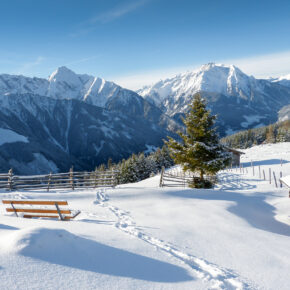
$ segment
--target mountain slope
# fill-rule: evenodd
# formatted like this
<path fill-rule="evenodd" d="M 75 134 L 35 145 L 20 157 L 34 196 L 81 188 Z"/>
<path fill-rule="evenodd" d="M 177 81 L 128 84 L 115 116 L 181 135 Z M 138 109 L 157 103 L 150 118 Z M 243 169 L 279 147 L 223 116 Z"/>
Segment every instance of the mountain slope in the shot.
<path fill-rule="evenodd" d="M 271 78 L 270 81 L 274 83 L 277 83 L 284 86 L 289 87 L 290 87 L 290 74 L 276 78 Z"/>
<path fill-rule="evenodd" d="M 59 67 L 48 79 L 32 78 L 21 76 L 8 75 L 6 74 L 0 75 L 0 95 L 13 94 L 34 94 L 59 99 L 75 99 L 96 106 L 128 116 L 139 119 L 144 118 L 149 121 L 155 123 L 151 125 L 161 126 L 167 130 L 174 132 L 181 127 L 173 120 L 167 116 L 158 108 L 153 104 L 144 99 L 135 92 L 121 87 L 112 82 L 107 81 L 101 78 L 91 76 L 84 74 L 77 74 L 65 67 Z"/>
<path fill-rule="evenodd" d="M 162 139 L 171 134 L 157 125 L 153 126 L 149 120 L 139 118 L 133 121 L 130 117 L 121 115 L 117 113 L 73 99 L 57 99 L 29 94 L 13 94 L 0 97 L 0 135 L 0 171 L 5 172 L 12 166 L 16 172 L 23 174 L 36 173 L 46 173 L 50 171 L 67 171 L 72 164 L 78 170 L 92 170 L 97 165 L 106 161 L 110 157 L 116 161 L 129 156 L 133 152 L 139 152 L 147 149 L 147 145 L 153 145 L 158 146 L 162 145 Z M 14 138 L 11 142 L 11 134 L 13 134 Z"/>
<path fill-rule="evenodd" d="M 187 111 L 187 107 L 195 93 L 199 92 L 207 99 L 209 107 L 214 114 L 218 114 L 218 120 L 219 130 L 222 135 L 250 127 L 259 126 L 277 121 L 277 113 L 283 106 L 290 103 L 290 88 L 265 80 L 259 80 L 245 74 L 235 66 L 218 65 L 210 63 L 193 72 L 190 72 L 178 75 L 173 78 L 160 81 L 154 85 L 145 87 L 137 92 L 147 100 L 159 106 L 164 112 L 177 120 Z"/>

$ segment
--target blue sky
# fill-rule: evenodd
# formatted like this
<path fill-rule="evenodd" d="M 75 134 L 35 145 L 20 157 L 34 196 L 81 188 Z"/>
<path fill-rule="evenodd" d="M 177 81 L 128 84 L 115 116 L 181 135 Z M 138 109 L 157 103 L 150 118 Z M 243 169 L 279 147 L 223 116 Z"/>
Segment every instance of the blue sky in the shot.
<path fill-rule="evenodd" d="M 246 0 L 134 0 L 83 0 L 77 1 L 69 0 L 10 0 L 0 2 L 0 73 L 21 74 L 32 76 L 46 77 L 58 67 L 64 65 L 79 73 L 88 73 L 112 80 L 130 88 L 135 88 L 149 82 L 187 70 L 208 62 L 234 63 L 247 73 L 260 77 L 290 73 L 290 1 Z"/>

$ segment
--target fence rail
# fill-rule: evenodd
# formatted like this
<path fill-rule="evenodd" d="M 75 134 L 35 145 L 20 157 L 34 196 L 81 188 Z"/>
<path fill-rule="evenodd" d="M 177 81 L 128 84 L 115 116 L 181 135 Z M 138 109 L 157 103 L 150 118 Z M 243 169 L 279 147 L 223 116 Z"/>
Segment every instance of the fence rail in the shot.
<path fill-rule="evenodd" d="M 165 170 L 164 166 L 161 171 L 160 182 L 159 186 L 162 187 L 188 187 L 190 183 L 192 183 L 194 178 L 199 178 L 194 173 L 190 172 L 184 172 L 181 170 L 176 170 L 176 168 L 172 169 L 169 171 L 165 171 Z M 213 183 L 216 183 L 218 177 L 214 176 L 206 176 L 205 179 L 208 180 Z"/>
<path fill-rule="evenodd" d="M 7 174 L 0 174 L 0 189 L 13 190 L 19 190 L 17 189 L 28 190 L 45 189 L 48 191 L 51 189 L 65 189 L 86 188 L 109 187 L 113 187 L 117 185 L 117 176 L 118 172 L 111 170 L 104 171 L 82 172 L 75 172 L 71 168 L 69 172 L 53 174 L 52 173 L 44 175 L 32 175 L 28 176 L 14 175 L 11 168 Z"/>

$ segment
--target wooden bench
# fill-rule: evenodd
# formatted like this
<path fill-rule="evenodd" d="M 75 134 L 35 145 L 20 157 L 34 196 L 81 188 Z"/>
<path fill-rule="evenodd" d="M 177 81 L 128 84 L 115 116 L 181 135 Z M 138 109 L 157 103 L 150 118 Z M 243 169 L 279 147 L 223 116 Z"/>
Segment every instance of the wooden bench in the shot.
<path fill-rule="evenodd" d="M 11 207 L 6 208 L 6 212 L 14 212 L 17 217 L 19 217 L 19 213 L 25 213 L 22 217 L 27 218 L 31 218 L 35 217 L 42 218 L 56 218 L 62 220 L 69 220 L 75 218 L 81 211 L 77 211 L 74 215 L 70 209 L 61 209 L 60 206 L 68 206 L 68 201 L 58 201 L 36 200 L 2 200 L 2 203 L 10 205 Z M 43 207 L 41 208 L 34 208 L 38 205 Z"/>

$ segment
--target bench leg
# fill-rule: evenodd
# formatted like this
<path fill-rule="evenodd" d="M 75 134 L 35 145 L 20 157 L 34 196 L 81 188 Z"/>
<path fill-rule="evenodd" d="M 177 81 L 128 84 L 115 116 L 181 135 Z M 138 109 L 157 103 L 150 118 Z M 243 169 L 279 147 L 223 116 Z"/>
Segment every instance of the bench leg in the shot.
<path fill-rule="evenodd" d="M 61 212 L 57 203 L 55 203 L 56 208 L 58 212 L 59 216 L 61 220 L 65 220 L 64 219 L 62 215 Z"/>
<path fill-rule="evenodd" d="M 80 214 L 80 211 L 79 211 L 72 217 L 73 219 Z"/>
<path fill-rule="evenodd" d="M 18 217 L 18 215 L 16 210 L 13 204 L 13 202 L 11 202 L 11 205 L 15 213 L 16 217 Z"/>

